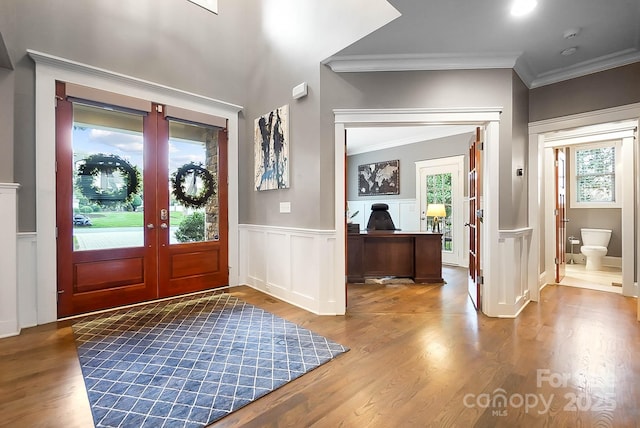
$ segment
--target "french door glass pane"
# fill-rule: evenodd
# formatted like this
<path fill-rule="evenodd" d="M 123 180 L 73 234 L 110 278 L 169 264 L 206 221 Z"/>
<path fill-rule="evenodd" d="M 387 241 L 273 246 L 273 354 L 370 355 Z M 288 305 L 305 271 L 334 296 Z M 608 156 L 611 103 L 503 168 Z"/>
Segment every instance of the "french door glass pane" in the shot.
<path fill-rule="evenodd" d="M 443 243 L 442 250 L 446 252 L 453 252 L 453 225 L 452 218 L 453 214 L 452 197 L 452 173 L 443 173 L 439 174 L 427 175 L 427 204 L 445 204 L 446 217 L 440 219 L 440 226 L 443 237 Z"/>
<path fill-rule="evenodd" d="M 219 240 L 219 209 L 217 189 L 218 151 L 217 129 L 203 125 L 170 121 L 169 128 L 169 198 L 170 244 Z"/>
<path fill-rule="evenodd" d="M 117 111 L 74 103 L 73 112 L 72 148 L 73 152 L 73 242 L 75 251 L 144 246 L 143 216 L 143 119 L 141 115 Z"/>

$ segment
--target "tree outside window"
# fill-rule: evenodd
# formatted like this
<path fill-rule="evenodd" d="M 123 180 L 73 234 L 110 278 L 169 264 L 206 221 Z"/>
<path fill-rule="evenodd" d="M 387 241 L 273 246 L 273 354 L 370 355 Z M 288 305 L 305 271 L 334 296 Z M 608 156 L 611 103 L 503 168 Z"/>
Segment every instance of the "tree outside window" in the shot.
<path fill-rule="evenodd" d="M 620 202 L 617 196 L 620 176 L 616 174 L 616 166 L 619 161 L 619 144 L 613 143 L 598 144 L 573 148 L 572 165 L 572 189 L 574 194 L 571 199 L 573 208 L 586 207 L 614 207 L 619 206 Z"/>

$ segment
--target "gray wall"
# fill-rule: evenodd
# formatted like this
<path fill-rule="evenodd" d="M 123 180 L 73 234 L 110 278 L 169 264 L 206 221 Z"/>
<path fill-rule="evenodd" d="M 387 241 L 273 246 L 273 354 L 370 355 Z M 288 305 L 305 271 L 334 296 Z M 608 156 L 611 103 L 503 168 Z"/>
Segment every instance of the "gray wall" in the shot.
<path fill-rule="evenodd" d="M 0 68 L 0 102 L 2 102 L 2 114 L 0 114 L 0 153 L 3 153 L 0 157 L 0 183 L 14 183 L 13 178 L 14 174 L 13 169 L 13 154 L 14 150 L 13 143 L 13 133 L 14 111 L 13 103 L 14 85 L 14 75 L 9 69 Z"/>
<path fill-rule="evenodd" d="M 500 188 L 499 201 L 500 205 L 499 220 L 500 227 L 506 229 L 521 227 L 527 224 L 526 210 L 522 208 L 526 202 L 526 186 L 521 185 L 521 179 L 516 180 L 513 170 L 513 153 L 524 158 L 526 151 L 526 115 L 521 112 L 522 104 L 527 111 L 526 91 L 518 90 L 513 92 L 514 83 L 517 79 L 511 70 L 471 70 L 350 73 L 337 74 L 326 68 L 321 72 L 322 94 L 322 147 L 328 153 L 333 147 L 333 108 L 421 108 L 472 107 L 503 107 L 500 125 L 500 164 L 490 166 L 486 174 L 499 174 Z M 332 168 L 321 171 L 322 182 L 333 182 L 333 174 L 340 174 Z M 513 119 L 515 101 L 518 118 L 521 123 L 514 128 Z M 524 189 L 518 192 L 514 201 L 514 189 Z M 329 203 L 330 194 L 324 202 Z M 513 141 L 514 129 L 517 138 Z"/>
<path fill-rule="evenodd" d="M 530 113 L 529 118 L 531 122 L 618 106 L 640 102 L 640 62 L 629 65 L 554 84 L 532 89 L 530 93 Z"/>
<path fill-rule="evenodd" d="M 353 155 L 347 157 L 347 200 L 404 199 L 414 199 L 416 195 L 416 173 L 415 162 L 461 155 L 465 155 L 465 169 L 468 168 L 468 152 L 469 142 L 473 134 L 463 134 L 405 145 L 392 148 Z M 358 166 L 365 164 L 395 159 L 399 159 L 400 173 L 400 195 L 365 196 L 358 196 Z M 463 182 L 464 190 L 468 186 Z"/>
<path fill-rule="evenodd" d="M 571 149 L 566 149 L 567 157 L 567 202 L 566 217 L 570 220 L 566 227 L 567 237 L 573 236 L 581 240 L 583 246 L 580 229 L 584 228 L 609 229 L 612 233 L 608 248 L 607 256 L 622 257 L 622 223 L 621 208 L 615 208 L 606 209 L 602 208 L 570 208 L 570 201 L 573 196 L 570 178 L 572 174 L 570 159 L 571 153 Z M 579 254 L 580 251 L 579 246 L 575 246 L 574 251 Z M 567 245 L 567 252 L 571 248 Z"/>
<path fill-rule="evenodd" d="M 252 38 L 248 47 L 248 95 L 243 113 L 246 119 L 244 133 L 246 137 L 239 146 L 240 223 L 320 229 L 334 229 L 333 140 L 327 149 L 320 141 L 321 130 L 320 111 L 321 98 L 320 65 L 321 61 L 397 16 L 397 12 L 384 0 L 370 0 L 364 9 L 360 2 L 328 2 L 321 0 L 309 0 L 287 3 L 287 9 L 280 11 L 269 0 L 250 2 L 251 8 L 246 10 L 246 28 L 260 28 L 260 37 Z M 284 104 L 290 104 L 290 189 L 255 191 L 253 179 L 254 158 L 253 137 L 254 119 Z M 298 100 L 291 99 L 292 87 L 307 81 L 308 96 Z M 279 202 L 291 202 L 291 213 L 279 214 Z M 335 18 L 340 15 L 340 26 Z M 327 176 L 323 171 L 331 171 Z"/>
<path fill-rule="evenodd" d="M 15 92 L 10 94 L 5 91 L 3 77 L 0 73 L 0 100 L 5 104 L 14 106 L 14 138 L 10 140 L 0 139 L 0 152 L 9 154 L 14 146 L 14 175 L 5 179 L 20 183 L 19 198 L 19 231 L 35 231 L 36 208 L 35 203 L 35 67 L 25 50 L 31 49 L 229 102 L 242 105 L 247 98 L 246 79 L 249 70 L 246 64 L 247 39 L 251 34 L 244 25 L 246 12 L 251 2 L 242 0 L 220 3 L 221 14 L 217 17 L 186 1 L 158 0 L 110 0 L 1 0 L 0 5 L 0 29 L 15 65 Z M 242 125 L 240 139 L 246 139 Z"/>

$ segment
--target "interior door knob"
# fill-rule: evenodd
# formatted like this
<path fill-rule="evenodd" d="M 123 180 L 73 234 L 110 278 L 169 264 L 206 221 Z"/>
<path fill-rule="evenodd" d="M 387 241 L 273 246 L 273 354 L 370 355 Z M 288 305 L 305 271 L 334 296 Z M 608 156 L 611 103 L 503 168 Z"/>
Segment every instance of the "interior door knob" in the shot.
<path fill-rule="evenodd" d="M 145 226 L 149 229 L 154 229 L 155 225 L 154 227 L 154 224 L 150 223 Z"/>
<path fill-rule="evenodd" d="M 167 224 L 163 222 L 163 223 L 160 224 L 160 227 L 163 229 L 167 229 L 168 227 L 168 225 Z"/>

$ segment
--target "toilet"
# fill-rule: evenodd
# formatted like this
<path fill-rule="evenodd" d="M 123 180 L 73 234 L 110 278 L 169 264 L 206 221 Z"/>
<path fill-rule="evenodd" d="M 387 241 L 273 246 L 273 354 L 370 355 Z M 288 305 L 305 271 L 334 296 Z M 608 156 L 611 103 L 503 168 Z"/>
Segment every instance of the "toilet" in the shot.
<path fill-rule="evenodd" d="M 612 231 L 604 229 L 595 229 L 583 228 L 581 231 L 583 246 L 581 246 L 580 251 L 586 258 L 586 270 L 601 270 L 603 257 L 607 254 L 607 246 L 608 246 Z"/>

